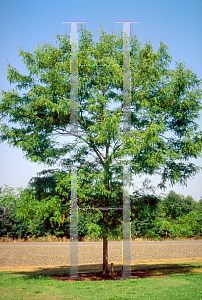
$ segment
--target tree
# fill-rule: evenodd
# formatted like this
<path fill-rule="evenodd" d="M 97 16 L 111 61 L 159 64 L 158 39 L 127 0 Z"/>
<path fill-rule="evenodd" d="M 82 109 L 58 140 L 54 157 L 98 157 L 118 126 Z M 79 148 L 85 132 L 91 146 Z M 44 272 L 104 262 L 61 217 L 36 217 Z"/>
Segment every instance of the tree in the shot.
<path fill-rule="evenodd" d="M 176 63 L 176 70 L 169 70 L 169 64 L 172 60 L 166 45 L 161 42 L 157 54 L 153 50 L 151 42 L 142 45 L 135 35 L 131 37 L 130 61 L 131 75 L 131 130 L 130 135 L 124 136 L 121 129 L 123 90 L 123 38 L 121 32 L 108 34 L 101 30 L 98 42 L 94 43 L 92 34 L 82 27 L 79 31 L 80 35 L 78 50 L 78 113 L 79 133 L 71 143 L 65 135 L 69 133 L 70 117 L 70 66 L 71 46 L 68 34 L 57 35 L 56 39 L 57 45 L 49 44 L 39 45 L 32 54 L 19 49 L 19 54 L 28 71 L 28 75 L 23 75 L 8 63 L 7 77 L 10 83 L 16 84 L 16 90 L 3 91 L 0 106 L 1 119 L 6 118 L 7 123 L 1 124 L 1 141 L 6 141 L 11 145 L 22 148 L 26 158 L 34 162 L 41 162 L 51 165 L 55 163 L 62 165 L 70 173 L 70 164 L 76 162 L 81 164 L 78 171 L 78 179 L 86 181 L 86 168 L 91 178 L 96 183 L 97 191 L 93 189 L 94 197 L 90 198 L 88 193 L 90 189 L 88 185 L 81 190 L 80 204 L 86 204 L 90 206 L 117 207 L 123 204 L 122 197 L 116 197 L 122 193 L 122 167 L 117 164 L 118 160 L 130 154 L 131 159 L 123 159 L 122 164 L 132 163 L 131 174 L 160 174 L 162 179 L 159 187 L 164 187 L 166 182 L 185 184 L 187 179 L 196 174 L 201 169 L 189 161 L 189 158 L 196 158 L 201 154 L 202 144 L 202 132 L 199 132 L 197 122 L 199 117 L 201 92 L 199 85 L 201 81 L 191 70 L 186 68 L 184 62 Z M 111 220 L 115 221 L 117 215 L 121 219 L 121 211 L 110 212 L 114 218 L 108 218 L 109 212 L 105 210 L 103 214 L 102 230 L 103 242 L 103 273 L 108 274 L 107 235 Z M 110 106 L 113 102 L 119 106 L 114 108 Z"/>
<path fill-rule="evenodd" d="M 29 232 L 29 229 L 26 222 L 22 222 L 24 221 L 16 215 L 16 208 L 19 198 L 19 192 L 22 190 L 18 188 L 16 192 L 13 188 L 6 186 L 5 187 L 0 189 L 0 235 L 1 237 L 10 236 L 13 238 L 20 238 L 27 236 Z"/>
<path fill-rule="evenodd" d="M 151 180 L 146 179 L 143 183 L 143 187 L 138 190 L 134 191 L 132 195 L 131 196 L 131 214 L 132 224 L 131 228 L 134 236 L 134 230 L 135 230 L 138 236 L 149 237 L 154 237 L 155 239 L 155 235 L 151 230 L 154 226 L 154 222 L 157 216 L 158 212 L 158 207 L 160 203 L 160 198 L 155 195 L 154 187 L 149 184 L 151 184 Z"/>
<path fill-rule="evenodd" d="M 202 212 L 202 195 L 199 201 L 197 207 L 198 205 L 198 211 L 201 212 Z"/>
<path fill-rule="evenodd" d="M 175 219 L 180 216 L 182 215 L 182 209 L 183 195 L 177 194 L 176 192 L 172 191 L 170 191 L 167 196 L 164 200 L 163 202 L 164 208 L 166 215 L 167 218 Z"/>
<path fill-rule="evenodd" d="M 194 200 L 192 196 L 188 195 L 187 197 L 184 197 L 183 202 L 183 206 L 182 208 L 183 214 L 188 214 L 192 211 L 196 211 L 197 209 L 197 201 Z"/>
<path fill-rule="evenodd" d="M 197 209 L 197 202 L 192 198 L 194 197 L 190 196 L 184 197 L 184 196 L 173 191 L 170 191 L 166 197 L 163 202 L 163 206 L 166 214 L 166 217 L 173 219 L 175 219 L 183 215 L 187 215 L 188 214 L 192 211 Z"/>
<path fill-rule="evenodd" d="M 69 236 L 70 218 L 70 192 L 71 174 L 54 169 L 53 170 L 49 169 L 38 173 L 36 177 L 34 177 L 30 180 L 26 189 L 21 192 L 18 200 L 18 204 L 16 208 L 16 212 L 21 218 L 23 217 L 30 225 L 39 223 L 43 219 L 45 231 L 58 236 L 65 235 Z M 88 224 L 91 217 L 95 222 L 99 223 L 99 220 L 101 212 L 91 212 L 79 211 L 78 216 L 78 236 L 81 240 L 88 232 Z M 97 186 L 93 191 L 92 187 L 92 183 L 90 182 L 89 186 L 85 185 L 85 191 L 91 199 L 95 198 Z M 84 199 L 85 195 L 82 194 L 82 190 L 84 181 L 83 179 L 83 183 L 78 182 L 79 187 L 78 191 L 79 199 Z M 86 174 L 88 179 L 90 178 L 90 174 Z M 113 231 L 115 229 L 115 221 L 113 225 Z M 93 205 L 95 206 L 96 202 L 96 198 Z"/>

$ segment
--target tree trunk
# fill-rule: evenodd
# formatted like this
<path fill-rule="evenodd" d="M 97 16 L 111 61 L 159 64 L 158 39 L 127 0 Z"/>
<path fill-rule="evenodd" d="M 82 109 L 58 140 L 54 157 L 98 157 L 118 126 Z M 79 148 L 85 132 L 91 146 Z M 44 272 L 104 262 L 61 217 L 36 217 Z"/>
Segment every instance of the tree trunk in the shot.
<path fill-rule="evenodd" d="M 104 210 L 103 213 L 103 221 L 105 228 L 105 233 L 103 237 L 103 275 L 106 276 L 109 274 L 108 267 L 108 236 L 107 219 L 107 215 L 108 211 L 106 210 Z"/>

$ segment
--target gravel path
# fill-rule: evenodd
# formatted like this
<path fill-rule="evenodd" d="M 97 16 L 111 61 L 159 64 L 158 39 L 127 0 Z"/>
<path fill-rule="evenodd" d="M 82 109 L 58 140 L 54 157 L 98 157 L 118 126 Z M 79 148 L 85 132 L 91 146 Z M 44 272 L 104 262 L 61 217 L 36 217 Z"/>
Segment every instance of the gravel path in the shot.
<path fill-rule="evenodd" d="M 0 246 L 0 267 L 19 266 L 54 266 L 70 265 L 70 243 L 31 243 L 11 244 L 13 243 L 6 244 L 2 243 Z M 195 241 L 179 242 L 131 242 L 131 261 L 142 260 L 165 259 L 180 258 L 191 258 L 202 257 L 202 241 Z M 78 242 L 78 264 L 98 263 L 102 263 L 102 242 L 92 243 L 86 243 Z M 109 262 L 118 262 L 122 261 L 122 242 L 109 242 L 108 247 L 108 256 Z"/>

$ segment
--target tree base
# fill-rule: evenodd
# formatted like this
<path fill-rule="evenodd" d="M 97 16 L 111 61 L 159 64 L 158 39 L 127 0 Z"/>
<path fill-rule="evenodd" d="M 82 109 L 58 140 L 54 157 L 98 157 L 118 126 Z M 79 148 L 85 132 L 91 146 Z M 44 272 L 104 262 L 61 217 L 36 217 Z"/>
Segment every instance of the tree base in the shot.
<path fill-rule="evenodd" d="M 122 278 L 122 271 L 115 271 L 112 277 L 110 271 L 109 274 L 103 274 L 103 272 L 95 273 L 84 273 L 78 274 L 78 277 L 70 277 L 70 274 L 58 275 L 51 276 L 52 279 L 58 280 L 71 282 L 80 281 L 95 281 L 110 280 L 129 279 L 138 279 L 141 277 L 139 276 L 138 275 L 138 271 L 132 271 L 131 277 L 127 278 Z"/>

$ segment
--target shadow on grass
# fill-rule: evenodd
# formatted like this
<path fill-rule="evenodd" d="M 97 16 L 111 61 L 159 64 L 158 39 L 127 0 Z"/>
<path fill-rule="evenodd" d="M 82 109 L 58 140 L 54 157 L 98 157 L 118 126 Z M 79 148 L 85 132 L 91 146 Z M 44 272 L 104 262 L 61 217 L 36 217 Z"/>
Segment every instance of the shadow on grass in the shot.
<path fill-rule="evenodd" d="M 136 276 L 140 278 L 157 277 L 164 277 L 176 275 L 184 275 L 198 273 L 202 273 L 202 265 L 191 263 L 182 263 L 178 264 L 176 263 L 164 264 L 161 263 L 157 264 L 147 264 L 131 265 L 131 276 Z M 16 274 L 23 275 L 24 279 L 47 277 L 54 276 L 51 278 L 59 280 L 64 276 L 69 276 L 70 272 L 70 267 L 60 266 L 48 268 L 45 267 L 36 269 L 38 270 L 26 271 L 14 271 L 11 273 Z M 79 276 L 89 275 L 93 275 L 89 278 L 101 278 L 102 274 L 102 264 L 92 264 L 88 265 L 79 265 L 78 270 Z M 122 277 L 122 264 L 114 264 L 114 277 Z M 108 279 L 114 280 L 111 277 L 111 266 L 109 263 L 109 274 Z"/>

